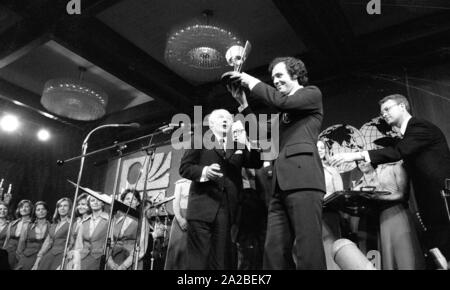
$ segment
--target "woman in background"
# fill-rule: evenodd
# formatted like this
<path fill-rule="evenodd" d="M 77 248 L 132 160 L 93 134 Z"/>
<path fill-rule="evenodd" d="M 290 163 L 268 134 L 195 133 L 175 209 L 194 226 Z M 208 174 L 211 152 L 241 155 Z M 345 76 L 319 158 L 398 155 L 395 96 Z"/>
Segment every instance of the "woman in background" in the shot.
<path fill-rule="evenodd" d="M 112 242 L 111 253 L 107 265 L 109 270 L 130 270 L 133 263 L 133 257 L 138 228 L 138 221 L 136 218 L 126 214 L 126 213 L 119 210 L 113 220 Z M 136 190 L 127 189 L 123 194 L 122 192 L 120 199 L 126 205 L 136 210 L 141 201 L 139 194 Z M 139 262 L 145 254 L 145 245 L 144 247 L 145 234 L 140 234 L 140 245 Z M 139 263 L 138 269 L 142 269 L 142 263 Z M 144 228 L 145 224 L 141 226 Z"/>
<path fill-rule="evenodd" d="M 63 265 L 64 269 L 69 270 L 80 270 L 81 264 L 79 256 L 79 252 L 73 251 L 78 232 L 82 222 L 84 220 L 89 216 L 91 212 L 87 200 L 88 196 L 86 192 L 77 197 L 77 202 L 75 212 L 75 220 L 73 223 L 71 233 L 69 237 L 67 257 L 66 258 L 65 265 Z"/>
<path fill-rule="evenodd" d="M 9 224 L 8 215 L 9 209 L 8 211 L 8 206 L 5 202 L 1 201 L 0 202 L 0 249 L 3 249 L 3 245 L 4 246 L 7 234 L 8 224 Z"/>
<path fill-rule="evenodd" d="M 417 233 L 410 214 L 407 203 L 408 199 L 408 177 L 406 172 L 402 165 L 402 161 L 379 165 L 376 170 L 372 167 L 371 163 L 360 161 L 357 167 L 362 171 L 363 176 L 356 186 L 356 190 L 362 187 L 373 186 L 377 192 L 383 192 L 388 194 L 373 195 L 372 198 L 378 201 L 380 210 L 380 232 L 382 263 L 382 270 L 416 270 L 425 269 L 425 263 L 423 254 L 418 240 Z"/>
<path fill-rule="evenodd" d="M 91 210 L 88 203 L 88 194 L 84 193 L 78 197 L 77 201 L 77 205 L 75 215 L 76 220 L 75 223 L 72 228 L 72 232 L 70 244 L 69 249 L 73 248 L 76 238 L 78 231 L 82 223 L 82 221 L 89 217 L 90 213 L 91 215 Z"/>
<path fill-rule="evenodd" d="M 87 201 L 92 213 L 87 218 L 82 221 L 77 234 L 74 250 L 80 252 L 80 270 L 99 270 L 102 255 L 106 240 L 109 215 L 104 210 L 104 203 L 100 200 L 92 196 L 88 196 Z"/>
<path fill-rule="evenodd" d="M 187 262 L 186 260 L 187 238 L 187 220 L 185 219 L 188 203 L 189 190 L 191 182 L 190 180 L 184 178 L 179 180 L 175 184 L 173 210 L 175 218 L 173 219 L 172 224 L 164 269 L 167 270 L 182 270 L 186 269 Z"/>
<path fill-rule="evenodd" d="M 5 241 L 4 248 L 8 253 L 8 260 L 10 269 L 14 269 L 16 267 L 18 260 L 17 251 L 20 237 L 24 235 L 27 230 L 28 226 L 31 221 L 31 214 L 33 210 L 33 203 L 29 200 L 21 200 L 18 205 L 15 215 L 16 215 L 16 219 L 8 225 L 7 235 Z"/>
<path fill-rule="evenodd" d="M 48 207 L 46 203 L 42 201 L 40 201 L 35 204 L 33 215 L 34 222 L 30 223 L 29 224 L 24 236 L 23 234 L 20 238 L 19 243 L 17 251 L 19 256 L 19 260 L 15 269 L 22 270 L 31 270 L 37 258 L 37 255 L 42 246 L 43 243 L 47 236 L 50 227 L 50 223 L 47 219 Z"/>
<path fill-rule="evenodd" d="M 327 268 L 327 270 L 340 270 L 339 266 L 335 262 L 332 253 L 332 248 L 335 241 L 341 237 L 340 222 L 340 217 L 339 212 L 331 209 L 325 208 L 322 217 L 323 222 L 322 225 L 322 237 L 324 246 Z M 328 160 L 329 154 L 325 143 L 322 139 L 317 142 L 318 153 L 321 159 L 324 171 L 326 189 L 326 193 L 324 199 L 328 196 L 337 191 L 343 191 L 343 184 L 342 179 L 337 169 L 329 165 Z"/>
<path fill-rule="evenodd" d="M 72 207 L 72 201 L 68 198 L 62 198 L 56 202 L 56 209 L 53 217 L 53 221 L 48 234 L 44 243 L 37 255 L 37 258 L 32 269 L 45 270 L 55 270 L 59 268 L 61 264 L 69 226 L 70 211 Z"/>
<path fill-rule="evenodd" d="M 0 201 L 0 270 L 7 270 L 9 269 L 8 260 L 8 255 L 7 251 L 3 249 L 4 244 L 6 239 L 8 226 L 9 222 L 8 217 L 8 206 L 6 202 Z"/>

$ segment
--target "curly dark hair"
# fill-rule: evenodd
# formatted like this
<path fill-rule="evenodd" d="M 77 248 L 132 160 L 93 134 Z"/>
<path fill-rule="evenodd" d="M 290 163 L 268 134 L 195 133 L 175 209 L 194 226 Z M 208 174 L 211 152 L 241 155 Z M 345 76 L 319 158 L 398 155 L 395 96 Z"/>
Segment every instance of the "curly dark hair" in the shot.
<path fill-rule="evenodd" d="M 290 77 L 296 79 L 300 85 L 305 86 L 308 84 L 308 73 L 304 63 L 299 59 L 292 57 L 277 57 L 270 63 L 268 71 L 271 74 L 274 67 L 276 65 L 283 62 L 286 66 L 287 71 Z"/>
<path fill-rule="evenodd" d="M 134 196 L 140 205 L 141 202 L 141 198 L 139 192 L 137 190 L 127 189 L 120 195 L 120 200 L 123 202 L 128 193 L 133 193 Z"/>

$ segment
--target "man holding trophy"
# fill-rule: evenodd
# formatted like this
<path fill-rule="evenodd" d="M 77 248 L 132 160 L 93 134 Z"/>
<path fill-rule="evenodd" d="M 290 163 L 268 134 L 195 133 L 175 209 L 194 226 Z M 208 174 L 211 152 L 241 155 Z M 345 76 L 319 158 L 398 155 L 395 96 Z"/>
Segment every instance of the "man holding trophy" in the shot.
<path fill-rule="evenodd" d="M 222 79 L 228 82 L 227 86 L 241 106 L 239 110 L 246 114 L 250 109 L 243 88 L 249 89 L 253 95 L 279 111 L 279 154 L 274 164 L 273 177 L 273 190 L 269 208 L 267 233 L 263 265 L 263 269 L 326 269 L 326 265 L 322 239 L 322 204 L 325 191 L 325 184 L 323 170 L 319 155 L 315 145 L 319 135 L 323 117 L 322 100 L 322 94 L 316 86 L 307 86 L 308 79 L 305 65 L 298 59 L 291 57 L 275 58 L 269 68 L 275 88 L 264 83 L 254 77 L 240 71 L 248 49 L 244 49 L 243 57 L 234 57 L 227 54 L 227 60 L 233 63 L 235 70 L 224 74 Z M 295 261 L 291 253 L 295 252 Z"/>

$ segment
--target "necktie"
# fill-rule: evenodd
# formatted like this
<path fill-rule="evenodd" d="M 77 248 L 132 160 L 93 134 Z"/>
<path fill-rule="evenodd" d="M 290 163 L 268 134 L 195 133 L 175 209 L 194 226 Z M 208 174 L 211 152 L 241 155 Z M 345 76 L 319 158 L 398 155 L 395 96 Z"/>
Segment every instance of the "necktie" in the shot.
<path fill-rule="evenodd" d="M 218 140 L 218 141 L 220 145 L 220 149 L 225 150 L 226 149 L 225 146 L 225 139 L 222 138 Z"/>

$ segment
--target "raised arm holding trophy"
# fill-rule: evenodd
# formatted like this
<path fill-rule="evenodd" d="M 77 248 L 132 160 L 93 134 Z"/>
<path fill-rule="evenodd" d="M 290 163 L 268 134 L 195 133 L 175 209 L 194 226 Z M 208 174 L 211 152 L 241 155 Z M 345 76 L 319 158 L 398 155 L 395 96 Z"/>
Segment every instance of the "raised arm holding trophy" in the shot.
<path fill-rule="evenodd" d="M 233 96 L 241 105 L 240 109 L 244 114 L 250 111 L 245 95 L 241 93 L 243 88 L 249 89 L 253 96 L 279 111 L 279 136 L 272 136 L 273 139 L 279 137 L 279 153 L 274 165 L 273 178 L 273 191 L 269 207 L 268 226 L 263 265 L 263 269 L 326 269 L 325 258 L 322 240 L 322 202 L 325 191 L 325 186 L 323 170 L 319 155 L 315 145 L 317 141 L 323 119 L 322 94 L 316 86 L 307 86 L 308 80 L 306 67 L 301 60 L 291 57 L 275 58 L 269 68 L 275 88 L 246 73 L 240 72 L 242 66 L 239 56 L 232 59 L 234 71 L 225 73 L 221 78 L 232 92 Z M 295 260 L 291 256 L 295 240 Z M 243 56 L 242 62 L 246 60 Z"/>

